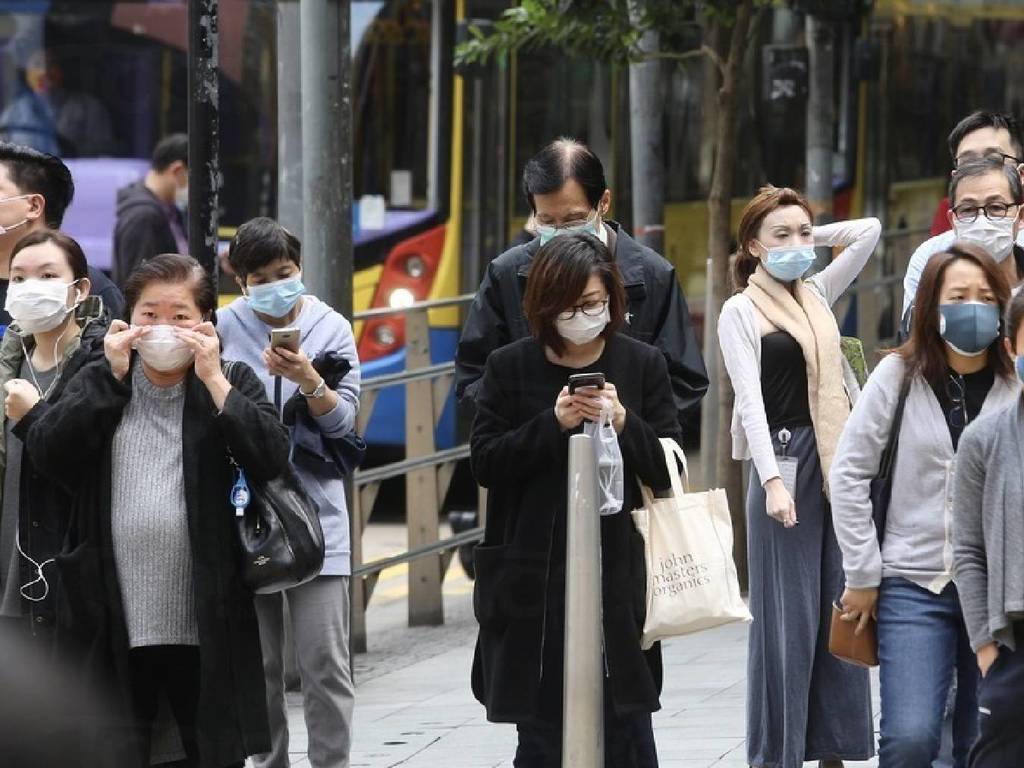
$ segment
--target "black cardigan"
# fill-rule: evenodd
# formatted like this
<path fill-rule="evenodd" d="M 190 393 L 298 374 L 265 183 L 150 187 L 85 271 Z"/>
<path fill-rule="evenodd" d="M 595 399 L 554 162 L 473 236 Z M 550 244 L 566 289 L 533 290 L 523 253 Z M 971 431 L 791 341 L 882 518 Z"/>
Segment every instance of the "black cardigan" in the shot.
<path fill-rule="evenodd" d="M 228 500 L 234 476 L 226 454 L 227 447 L 252 480 L 268 479 L 280 473 L 288 461 L 288 436 L 259 380 L 247 365 L 233 364 L 228 374 L 232 387 L 219 415 L 206 387 L 191 371 L 188 375 L 183 419 L 184 475 L 189 532 L 193 558 L 200 656 L 200 699 L 196 724 L 203 767 L 229 764 L 270 749 L 260 642 L 252 595 L 241 583 L 234 514 Z M 57 598 L 57 645 L 76 661 L 86 683 L 110 697 L 110 711 L 83 714 L 83 765 L 146 766 L 149 758 L 128 738 L 130 683 L 128 665 L 129 643 L 112 547 L 110 504 L 113 436 L 132 394 L 130 374 L 121 382 L 112 375 L 106 359 L 84 367 L 68 386 L 64 396 L 27 428 L 26 449 L 37 469 L 73 491 L 70 529 L 57 563 L 63 587 Z"/>
<path fill-rule="evenodd" d="M 642 542 L 629 513 L 642 505 L 637 478 L 658 491 L 670 486 L 659 437 L 680 438 L 676 406 L 664 357 L 657 349 L 620 334 L 614 334 L 596 363 L 578 371 L 549 363 L 537 341 L 525 338 L 490 355 L 477 397 L 477 413 L 471 437 L 471 463 L 478 482 L 489 489 L 485 539 L 475 552 L 476 577 L 474 608 L 480 627 L 472 675 L 473 691 L 492 721 L 521 723 L 537 718 L 550 722 L 560 716 L 563 661 L 568 438 L 553 415 L 554 403 L 570 372 L 601 371 L 615 387 L 628 415 L 619 441 L 625 468 L 624 511 L 601 519 L 606 688 L 618 713 L 657 711 L 661 684 L 660 646 L 643 653 L 639 645 L 645 614 L 646 575 Z"/>

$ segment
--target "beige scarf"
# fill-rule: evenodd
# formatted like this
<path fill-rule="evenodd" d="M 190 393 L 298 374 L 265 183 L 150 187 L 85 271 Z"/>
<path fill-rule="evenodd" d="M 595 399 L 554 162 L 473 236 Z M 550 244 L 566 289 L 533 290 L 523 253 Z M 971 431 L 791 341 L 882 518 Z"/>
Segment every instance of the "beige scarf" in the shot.
<path fill-rule="evenodd" d="M 759 264 L 744 293 L 770 322 L 793 337 L 801 348 L 807 365 L 809 407 L 826 489 L 829 471 L 841 432 L 850 413 L 850 402 L 844 386 L 840 337 L 836 319 L 831 311 L 802 280 L 795 281 L 793 294 L 786 286 L 773 278 Z"/>

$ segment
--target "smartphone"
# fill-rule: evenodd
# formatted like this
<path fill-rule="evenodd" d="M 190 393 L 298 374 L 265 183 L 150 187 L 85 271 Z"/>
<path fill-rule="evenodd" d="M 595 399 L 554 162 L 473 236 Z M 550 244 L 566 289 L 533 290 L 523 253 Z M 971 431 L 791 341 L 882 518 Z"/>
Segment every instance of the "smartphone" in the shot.
<path fill-rule="evenodd" d="M 300 334 L 299 328 L 282 328 L 280 329 L 272 329 L 270 336 L 270 346 L 273 348 L 282 347 L 294 353 L 299 352 Z"/>
<path fill-rule="evenodd" d="M 568 381 L 568 386 L 570 394 L 574 393 L 577 389 L 582 388 L 590 387 L 598 389 L 603 389 L 605 384 L 605 377 L 603 373 L 594 372 L 590 373 L 570 374 Z"/>

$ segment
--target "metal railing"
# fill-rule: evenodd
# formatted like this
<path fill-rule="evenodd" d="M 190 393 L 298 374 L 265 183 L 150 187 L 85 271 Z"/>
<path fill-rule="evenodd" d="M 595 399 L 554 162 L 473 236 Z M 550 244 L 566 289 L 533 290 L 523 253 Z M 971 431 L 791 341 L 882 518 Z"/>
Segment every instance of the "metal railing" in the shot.
<path fill-rule="evenodd" d="M 434 434 L 454 383 L 455 362 L 431 363 L 429 333 L 429 311 L 466 305 L 472 301 L 473 293 L 452 298 L 420 302 L 407 307 L 374 309 L 354 314 L 355 322 L 402 314 L 405 325 L 406 371 L 367 379 L 362 382 L 357 430 L 364 434 L 380 391 L 396 386 L 405 386 L 405 459 L 356 472 L 353 479 L 351 526 L 353 592 L 352 597 L 352 649 L 365 653 L 367 646 L 365 612 L 382 570 L 408 563 L 408 620 L 410 626 L 438 625 L 444 622 L 442 587 L 452 556 L 459 547 L 482 539 L 482 526 L 441 540 L 439 530 L 441 509 L 457 463 L 469 457 L 468 443 L 437 451 Z M 409 549 L 397 555 L 365 563 L 362 559 L 362 537 L 382 481 L 404 476 L 406 487 L 406 523 Z"/>

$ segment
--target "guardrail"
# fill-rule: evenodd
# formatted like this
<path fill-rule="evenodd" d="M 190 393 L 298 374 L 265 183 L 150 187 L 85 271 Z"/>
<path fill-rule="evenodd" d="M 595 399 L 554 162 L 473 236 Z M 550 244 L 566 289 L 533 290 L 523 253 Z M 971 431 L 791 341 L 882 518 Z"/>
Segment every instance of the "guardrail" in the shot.
<path fill-rule="evenodd" d="M 401 314 L 405 321 L 406 371 L 363 380 L 356 429 L 364 434 L 379 392 L 384 389 L 400 385 L 405 387 L 406 452 L 403 460 L 354 473 L 351 513 L 352 575 L 352 648 L 357 652 L 367 651 L 365 612 L 382 570 L 408 563 L 408 620 L 410 626 L 439 625 L 444 621 L 442 586 L 453 554 L 461 546 L 482 540 L 483 528 L 476 528 L 441 540 L 439 533 L 441 508 L 457 462 L 469 457 L 468 443 L 438 452 L 433 435 L 454 382 L 455 362 L 431 363 L 428 320 L 429 310 L 469 305 L 474 296 L 470 293 L 459 297 L 421 302 L 406 307 L 374 309 L 354 314 L 354 321 Z M 362 562 L 362 537 L 382 481 L 405 476 L 408 550 L 394 556 L 366 563 Z M 481 495 L 481 523 L 484 508 Z"/>

